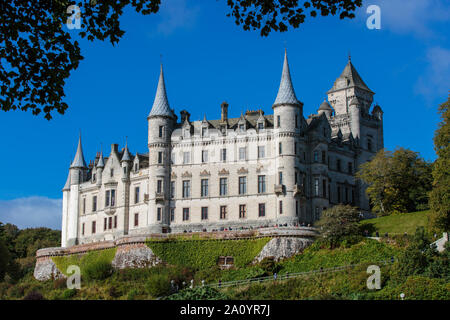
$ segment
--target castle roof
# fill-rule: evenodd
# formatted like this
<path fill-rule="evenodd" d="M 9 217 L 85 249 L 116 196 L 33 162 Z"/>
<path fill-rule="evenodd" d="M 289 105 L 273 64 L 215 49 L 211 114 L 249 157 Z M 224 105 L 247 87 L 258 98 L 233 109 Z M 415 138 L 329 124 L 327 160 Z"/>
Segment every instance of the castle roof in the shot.
<path fill-rule="evenodd" d="M 162 116 L 175 117 L 172 109 L 170 109 L 166 91 L 162 64 L 160 70 L 160 75 L 156 93 L 153 105 L 149 116 Z"/>
<path fill-rule="evenodd" d="M 318 110 L 332 110 L 331 106 L 329 104 L 326 100 L 325 98 L 324 100 L 320 106 Z"/>
<path fill-rule="evenodd" d="M 355 87 L 362 89 L 371 93 L 373 93 L 364 82 L 360 76 L 356 69 L 353 65 L 351 61 L 351 60 L 350 56 L 348 62 L 340 76 L 338 77 L 333 86 L 328 92 L 329 93 L 339 90 L 344 89 L 342 88 L 337 86 L 338 82 L 343 79 L 347 82 L 344 83 L 346 84 L 344 88 Z"/>
<path fill-rule="evenodd" d="M 80 134 L 79 138 L 77 150 L 75 157 L 70 167 L 71 168 L 87 168 L 86 162 L 85 162 L 83 154 L 81 139 L 81 135 Z"/>
<path fill-rule="evenodd" d="M 294 90 L 291 78 L 286 49 L 284 59 L 282 74 L 280 85 L 276 99 L 274 103 L 274 106 L 280 105 L 284 104 L 299 105 L 300 103 L 297 98 Z"/>
<path fill-rule="evenodd" d="M 129 151 L 128 148 L 127 144 L 126 144 L 121 160 L 122 161 L 131 161 L 131 156 Z"/>
<path fill-rule="evenodd" d="M 71 175 L 70 172 L 69 172 L 66 182 L 63 188 L 63 191 L 68 190 L 70 190 L 71 179 Z"/>
<path fill-rule="evenodd" d="M 101 168 L 103 168 L 105 166 L 104 163 L 104 159 L 102 151 L 101 152 L 99 158 L 97 162 L 96 167 Z"/>

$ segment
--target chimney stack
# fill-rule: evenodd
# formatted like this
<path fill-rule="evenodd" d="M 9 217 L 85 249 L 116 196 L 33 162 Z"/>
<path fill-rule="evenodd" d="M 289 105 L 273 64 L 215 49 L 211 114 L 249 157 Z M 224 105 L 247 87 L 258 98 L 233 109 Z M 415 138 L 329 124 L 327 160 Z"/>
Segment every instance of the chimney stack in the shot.
<path fill-rule="evenodd" d="M 223 122 L 227 122 L 228 120 L 228 104 L 227 102 L 223 102 L 221 105 L 221 121 Z"/>

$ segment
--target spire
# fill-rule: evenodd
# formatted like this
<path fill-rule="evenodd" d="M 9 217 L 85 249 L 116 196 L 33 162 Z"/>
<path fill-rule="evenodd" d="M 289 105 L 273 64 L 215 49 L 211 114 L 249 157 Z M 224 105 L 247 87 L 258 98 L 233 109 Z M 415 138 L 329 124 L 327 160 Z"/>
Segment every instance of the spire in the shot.
<path fill-rule="evenodd" d="M 286 48 L 285 50 L 284 61 L 282 75 L 280 85 L 276 99 L 273 106 L 284 104 L 299 105 L 300 103 L 296 97 L 292 83 L 289 67 Z"/>
<path fill-rule="evenodd" d="M 351 61 L 351 56 L 349 55 L 347 64 L 339 77 L 335 82 L 332 88 L 327 92 L 329 93 L 346 88 L 353 87 L 357 87 L 373 94 L 373 93 L 364 82 L 353 65 Z M 338 84 L 342 84 L 343 82 L 343 86 Z"/>
<path fill-rule="evenodd" d="M 172 109 L 170 109 L 166 91 L 164 79 L 163 68 L 162 64 L 161 63 L 160 75 L 156 93 L 153 105 L 150 113 L 149 116 L 165 116 L 174 117 L 174 114 Z"/>
<path fill-rule="evenodd" d="M 98 162 L 97 161 L 96 167 L 99 168 L 104 168 L 105 164 L 104 166 L 104 159 L 102 151 L 101 151 Z"/>
<path fill-rule="evenodd" d="M 325 98 L 324 100 L 320 106 L 318 110 L 332 110 L 331 106 L 329 104 Z"/>
<path fill-rule="evenodd" d="M 87 168 L 86 163 L 84 159 L 82 147 L 81 138 L 81 133 L 80 133 L 77 150 L 75 157 L 70 167 L 71 168 Z"/>
<path fill-rule="evenodd" d="M 121 162 L 124 161 L 131 161 L 131 156 L 128 149 L 127 142 L 125 148 L 121 161 Z"/>

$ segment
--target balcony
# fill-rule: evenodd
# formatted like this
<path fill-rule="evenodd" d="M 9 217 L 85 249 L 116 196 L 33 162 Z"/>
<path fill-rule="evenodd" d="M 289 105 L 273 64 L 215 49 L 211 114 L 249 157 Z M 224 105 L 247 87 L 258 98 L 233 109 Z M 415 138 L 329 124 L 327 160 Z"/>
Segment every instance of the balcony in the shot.
<path fill-rule="evenodd" d="M 280 184 L 275 184 L 274 187 L 274 193 L 278 195 L 283 194 L 284 194 L 284 185 Z"/>
<path fill-rule="evenodd" d="M 165 195 L 164 193 L 160 193 L 156 192 L 155 195 L 155 200 L 158 201 L 165 201 Z"/>
<path fill-rule="evenodd" d="M 305 196 L 304 187 L 301 185 L 294 185 L 293 191 L 294 195 L 294 196 L 298 196 L 296 195 L 303 197 Z"/>

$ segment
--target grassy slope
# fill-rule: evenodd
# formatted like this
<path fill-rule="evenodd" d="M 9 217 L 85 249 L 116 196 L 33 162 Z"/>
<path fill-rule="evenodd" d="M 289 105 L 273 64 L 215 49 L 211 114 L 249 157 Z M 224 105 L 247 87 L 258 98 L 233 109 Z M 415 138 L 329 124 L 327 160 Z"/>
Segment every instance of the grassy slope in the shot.
<path fill-rule="evenodd" d="M 404 234 L 405 231 L 409 234 L 414 234 L 417 227 L 422 226 L 426 226 L 428 218 L 430 212 L 429 210 L 423 211 L 385 216 L 372 219 L 364 220 L 361 224 L 372 224 L 376 229 L 380 235 L 384 235 L 387 232 L 392 235 L 397 234 Z M 375 233 L 373 231 L 373 236 Z"/>

